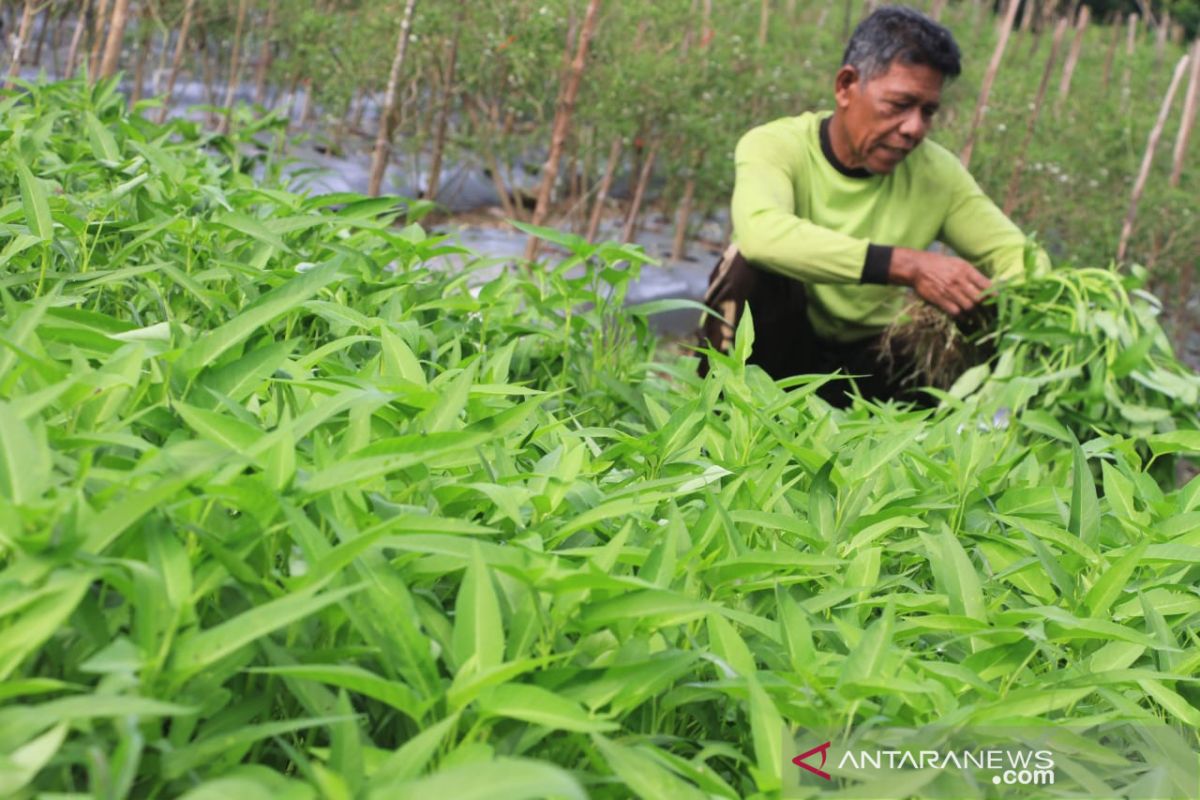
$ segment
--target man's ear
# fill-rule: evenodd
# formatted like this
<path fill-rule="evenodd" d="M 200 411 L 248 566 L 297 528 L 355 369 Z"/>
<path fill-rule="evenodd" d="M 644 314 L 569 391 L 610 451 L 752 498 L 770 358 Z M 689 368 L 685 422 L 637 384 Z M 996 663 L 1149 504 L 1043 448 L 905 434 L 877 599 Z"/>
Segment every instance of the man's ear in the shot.
<path fill-rule="evenodd" d="M 838 108 L 844 109 L 849 105 L 852 95 L 857 93 L 861 88 L 860 73 L 853 65 L 845 65 L 840 68 L 835 77 L 835 101 Z"/>

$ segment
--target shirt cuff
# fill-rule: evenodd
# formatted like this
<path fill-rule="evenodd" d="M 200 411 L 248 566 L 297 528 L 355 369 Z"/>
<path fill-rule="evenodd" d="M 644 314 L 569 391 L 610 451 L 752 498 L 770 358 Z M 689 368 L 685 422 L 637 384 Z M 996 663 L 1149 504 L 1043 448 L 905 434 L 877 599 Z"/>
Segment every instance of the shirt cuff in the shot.
<path fill-rule="evenodd" d="M 868 244 L 866 255 L 860 280 L 864 284 L 887 284 L 888 280 L 893 251 L 893 247 L 873 244 Z"/>

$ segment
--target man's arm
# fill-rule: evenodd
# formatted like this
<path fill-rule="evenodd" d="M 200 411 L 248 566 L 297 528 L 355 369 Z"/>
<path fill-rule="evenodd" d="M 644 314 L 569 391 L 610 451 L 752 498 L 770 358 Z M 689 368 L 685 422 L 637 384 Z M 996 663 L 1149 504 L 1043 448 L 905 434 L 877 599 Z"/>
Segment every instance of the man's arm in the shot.
<path fill-rule="evenodd" d="M 952 201 L 939 238 L 965 259 L 975 265 L 987 275 L 998 280 L 1010 280 L 1024 276 L 1025 235 L 995 204 L 981 189 L 968 171 L 955 160 L 952 173 Z M 1049 257 L 1039 247 L 1036 254 L 1038 273 L 1050 268 Z"/>
<path fill-rule="evenodd" d="M 786 276 L 814 283 L 835 283 L 884 282 L 892 248 L 871 245 L 868 241 L 834 231 L 797 216 L 795 210 L 792 144 L 762 128 L 750 131 L 742 137 L 735 152 L 736 174 L 731 209 L 735 240 L 743 256 L 749 261 Z"/>

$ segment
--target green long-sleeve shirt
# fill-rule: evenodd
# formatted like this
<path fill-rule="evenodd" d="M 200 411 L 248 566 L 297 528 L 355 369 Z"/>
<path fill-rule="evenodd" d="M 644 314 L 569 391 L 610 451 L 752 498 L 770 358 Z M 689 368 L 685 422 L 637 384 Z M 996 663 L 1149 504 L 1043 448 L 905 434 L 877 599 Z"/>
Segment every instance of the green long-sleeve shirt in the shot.
<path fill-rule="evenodd" d="M 877 334 L 898 316 L 904 302 L 904 287 L 871 283 L 884 279 L 891 246 L 922 250 L 938 239 L 995 280 L 1023 276 L 1026 236 L 992 203 L 954 154 L 927 138 L 888 175 L 874 175 L 839 164 L 820 128 L 831 112 L 809 112 L 756 127 L 744 135 L 736 148 L 736 176 L 732 204 L 734 239 L 749 262 L 807 283 L 810 321 L 819 337 L 849 342 Z M 1048 258 L 1039 250 L 1039 269 L 1049 268 Z"/>

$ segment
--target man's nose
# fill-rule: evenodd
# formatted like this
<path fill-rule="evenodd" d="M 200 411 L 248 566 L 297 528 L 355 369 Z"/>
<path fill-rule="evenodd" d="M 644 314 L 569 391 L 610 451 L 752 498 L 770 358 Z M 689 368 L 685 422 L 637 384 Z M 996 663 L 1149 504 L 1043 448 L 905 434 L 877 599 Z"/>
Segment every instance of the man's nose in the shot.
<path fill-rule="evenodd" d="M 917 108 L 910 111 L 904 118 L 901 124 L 900 130 L 901 134 L 915 143 L 919 143 L 924 138 L 928 131 L 929 123 L 921 109 Z"/>

